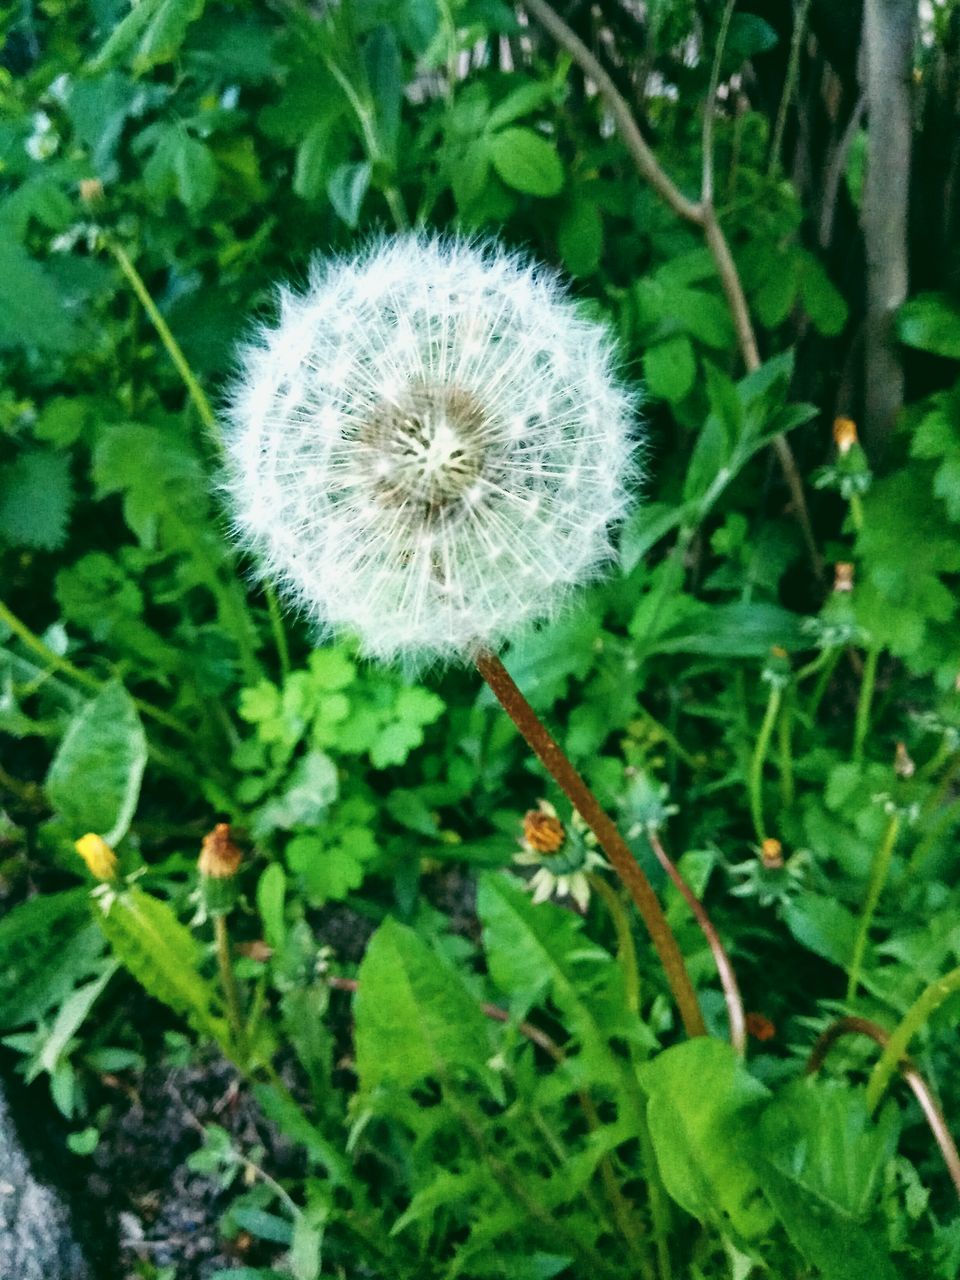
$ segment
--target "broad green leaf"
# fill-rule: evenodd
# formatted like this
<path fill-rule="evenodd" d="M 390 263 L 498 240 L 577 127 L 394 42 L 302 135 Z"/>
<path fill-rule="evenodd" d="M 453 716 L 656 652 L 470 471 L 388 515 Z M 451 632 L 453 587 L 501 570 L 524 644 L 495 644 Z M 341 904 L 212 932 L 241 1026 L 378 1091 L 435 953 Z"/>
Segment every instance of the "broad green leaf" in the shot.
<path fill-rule="evenodd" d="M 690 340 L 684 335 L 676 335 L 648 348 L 644 354 L 644 370 L 646 385 L 652 395 L 674 402 L 684 399 L 692 388 L 696 374 L 696 360 Z"/>
<path fill-rule="evenodd" d="M 528 128 L 512 127 L 495 134 L 488 143 L 491 160 L 498 174 L 507 185 L 525 194 L 546 197 L 557 195 L 563 187 L 564 175 L 562 163 L 553 143 Z"/>
<path fill-rule="evenodd" d="M 778 646 L 794 652 L 806 647 L 800 616 L 770 602 L 754 601 L 709 606 L 696 602 L 695 609 L 687 612 L 679 625 L 656 638 L 651 645 L 651 652 L 699 654 L 727 657 L 766 657 L 772 647 Z"/>
<path fill-rule="evenodd" d="M 772 1225 L 772 1214 L 763 1197 L 753 1137 L 759 1108 L 770 1092 L 749 1074 L 730 1046 L 715 1039 L 697 1038 L 664 1051 L 640 1069 L 640 1084 L 648 1099 L 647 1115 L 651 1139 L 666 1190 L 685 1210 L 698 1219 L 733 1231 L 746 1241 L 762 1236 Z"/>
<path fill-rule="evenodd" d="M 811 254 L 803 253 L 800 260 L 799 291 L 805 308 L 815 327 L 825 336 L 834 336 L 840 333 L 846 325 L 848 314 L 847 304 L 828 276 L 821 262 Z"/>
<path fill-rule="evenodd" d="M 116 844 L 125 834 L 136 810 L 147 753 L 147 739 L 137 710 L 131 697 L 118 681 L 108 685 L 80 710 L 71 722 L 61 742 L 46 778 L 45 789 L 51 804 L 77 839 L 88 831 L 100 835 L 109 844 Z"/>
<path fill-rule="evenodd" d="M 90 975 L 99 967 L 103 953 L 103 938 L 90 915 L 88 890 L 84 888 L 59 893 L 38 895 L 7 912 L 0 922 L 0 1029 L 8 1029 L 41 1019 L 50 1008 L 63 1002 L 74 985 Z"/>
<path fill-rule="evenodd" d="M 476 1074 L 483 1072 L 491 1052 L 491 1032 L 476 1001 L 453 970 L 443 963 L 414 931 L 390 919 L 381 926 L 369 944 L 359 972 L 359 989 L 355 1004 L 357 1070 L 363 1095 L 371 1095 L 382 1083 L 408 1088 L 428 1077 L 444 1077 L 464 1069 Z"/>
<path fill-rule="evenodd" d="M 96 916 L 115 956 L 151 996 L 165 1004 L 189 1023 L 199 1034 L 211 1037 L 227 1052 L 230 1047 L 230 1033 L 219 1011 L 219 999 L 214 985 L 201 975 L 202 951 L 195 937 L 177 918 L 170 905 L 134 886 L 102 898 Z"/>
<path fill-rule="evenodd" d="M 898 1274 L 883 1243 L 884 1228 L 878 1205 L 884 1168 L 895 1151 L 900 1118 L 891 1103 L 874 1123 L 868 1112 L 863 1093 L 839 1082 L 793 1081 L 771 1101 L 760 1116 L 758 1153 L 763 1169 L 764 1190 L 794 1244 L 826 1280 L 860 1280 L 867 1275 L 878 1280 L 896 1280 Z"/>
<path fill-rule="evenodd" d="M 811 951 L 844 968 L 850 964 L 857 931 L 857 920 L 847 907 L 835 899 L 807 892 L 785 906 L 785 921 L 795 939 Z"/>
<path fill-rule="evenodd" d="M 556 89 L 551 81 L 534 81 L 519 84 L 514 88 L 492 108 L 486 122 L 485 128 L 492 133 L 502 129 L 521 117 L 539 109 L 553 97 Z"/>
<path fill-rule="evenodd" d="M 947 293 L 922 293 L 907 301 L 900 309 L 897 316 L 897 330 L 901 341 L 907 345 L 945 357 L 960 359 L 960 306 Z"/>
<path fill-rule="evenodd" d="M 403 83 L 401 57 L 396 35 L 392 26 L 384 24 L 376 28 L 367 38 L 363 52 L 366 73 L 375 110 L 378 135 L 386 157 L 395 162 L 400 123 Z"/>

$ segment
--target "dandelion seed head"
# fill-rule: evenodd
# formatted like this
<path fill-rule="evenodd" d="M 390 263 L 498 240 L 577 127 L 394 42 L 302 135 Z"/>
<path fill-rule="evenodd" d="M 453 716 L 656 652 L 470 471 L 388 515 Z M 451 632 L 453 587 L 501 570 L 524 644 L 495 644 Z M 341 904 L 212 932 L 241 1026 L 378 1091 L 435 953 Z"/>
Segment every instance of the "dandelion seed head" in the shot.
<path fill-rule="evenodd" d="M 495 244 L 414 234 L 378 240 L 357 256 L 315 265 L 305 292 L 281 291 L 277 326 L 264 326 L 243 353 L 229 412 L 227 485 L 238 534 L 254 551 L 263 570 L 324 628 L 352 631 L 369 654 L 413 664 L 463 659 L 499 646 L 524 622 L 553 615 L 573 588 L 593 577 L 612 556 L 611 532 L 625 511 L 637 453 L 631 435 L 637 400 L 617 376 L 614 342 L 604 326 L 584 316 L 552 273 Z"/>

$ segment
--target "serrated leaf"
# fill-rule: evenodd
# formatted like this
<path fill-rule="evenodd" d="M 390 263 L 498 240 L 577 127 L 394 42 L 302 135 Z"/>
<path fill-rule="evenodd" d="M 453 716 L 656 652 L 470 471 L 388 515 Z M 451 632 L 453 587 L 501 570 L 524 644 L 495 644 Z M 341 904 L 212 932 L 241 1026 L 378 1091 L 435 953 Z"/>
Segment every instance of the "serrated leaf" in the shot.
<path fill-rule="evenodd" d="M 554 144 L 528 128 L 513 127 L 504 130 L 490 138 L 488 145 L 491 160 L 500 178 L 510 187 L 525 194 L 544 197 L 556 196 L 563 187 L 564 177 L 563 166 Z"/>
<path fill-rule="evenodd" d="M 49 272 L 17 243 L 3 237 L 0 241 L 0 349 L 15 347 L 34 347 L 41 351 L 62 354 L 72 353 L 84 339 L 83 331 L 65 308 L 60 290 Z"/>
<path fill-rule="evenodd" d="M 134 886 L 104 899 L 97 913 L 97 920 L 116 957 L 148 993 L 180 1015 L 201 1035 L 209 1036 L 224 1048 L 230 1046 L 229 1030 L 219 1012 L 219 1001 L 215 987 L 201 975 L 202 952 L 196 938 L 177 918 L 170 905 Z"/>
<path fill-rule="evenodd" d="M 24 452 L 9 465 L 0 469 L 0 537 L 13 546 L 52 551 L 61 546 L 65 538 L 74 495 L 71 479 L 69 454 L 42 450 L 32 450 Z"/>
<path fill-rule="evenodd" d="M 101 835 L 108 844 L 116 844 L 126 832 L 135 812 L 147 755 L 147 741 L 136 705 L 121 683 L 110 683 L 82 708 L 70 723 L 47 774 L 45 788 L 50 803 L 76 838 L 88 832 Z"/>

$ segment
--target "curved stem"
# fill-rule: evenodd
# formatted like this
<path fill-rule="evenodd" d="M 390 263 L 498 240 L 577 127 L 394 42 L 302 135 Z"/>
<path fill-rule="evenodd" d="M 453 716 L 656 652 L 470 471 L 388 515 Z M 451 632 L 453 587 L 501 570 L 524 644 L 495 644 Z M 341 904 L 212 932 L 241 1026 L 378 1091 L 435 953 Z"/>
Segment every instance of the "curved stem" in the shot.
<path fill-rule="evenodd" d="M 897 1068 L 916 1098 L 940 1150 L 957 1194 L 960 1199 L 960 1156 L 942 1111 L 924 1077 L 912 1062 L 904 1059 L 897 1063 Z M 816 1041 L 804 1072 L 812 1076 L 820 1069 L 832 1047 L 845 1035 L 856 1034 L 868 1036 L 884 1049 L 888 1047 L 891 1038 L 888 1032 L 873 1021 L 859 1017 L 843 1017 L 830 1026 Z"/>
<path fill-rule="evenodd" d="M 601 847 L 628 890 L 643 919 L 662 964 L 687 1034 L 693 1036 L 707 1033 L 695 991 L 684 960 L 652 886 L 620 833 L 562 749 L 543 724 L 497 657 L 485 651 L 476 657 L 476 666 L 527 743 L 596 836 Z"/>
<path fill-rule="evenodd" d="M 716 216 L 712 202 L 692 201 L 682 193 L 662 167 L 644 138 L 628 104 L 599 60 L 546 0 L 524 0 L 524 7 L 571 56 L 584 73 L 594 84 L 616 123 L 622 139 L 640 175 L 679 217 L 701 228 L 715 264 L 734 323 L 741 355 L 748 372 L 756 370 L 761 363 L 757 343 L 741 281 L 728 244 Z M 781 434 L 774 438 L 773 443 L 817 577 L 823 578 L 823 565 L 815 541 L 800 474 L 789 441 Z"/>
<path fill-rule="evenodd" d="M 655 829 L 649 827 L 646 834 L 655 855 L 671 880 L 686 901 L 707 941 L 717 969 L 727 1007 L 731 1044 L 739 1056 L 745 1056 L 747 1043 L 746 1020 L 742 998 L 733 966 L 718 934 L 703 905 L 692 891 L 667 853 Z"/>
<path fill-rule="evenodd" d="M 868 890 L 851 958 L 846 998 L 849 1003 L 857 996 L 863 960 L 874 915 L 886 882 L 901 822 L 900 813 L 895 809 L 889 819 L 873 862 Z"/>
<path fill-rule="evenodd" d="M 763 781 L 763 772 L 770 741 L 782 700 L 782 690 L 776 685 L 771 685 L 768 701 L 751 760 L 748 775 L 748 788 L 752 819 L 758 840 L 762 843 L 767 836 L 763 815 L 762 785 Z"/>
<path fill-rule="evenodd" d="M 874 1069 L 867 1086 L 867 1104 L 871 1111 L 876 1108 L 898 1063 L 905 1055 L 910 1042 L 939 1007 L 952 995 L 960 989 L 960 966 L 928 986 L 908 1011 L 895 1030 Z"/>
<path fill-rule="evenodd" d="M 858 764 L 862 761 L 865 744 L 870 725 L 870 719 L 879 655 L 879 646 L 872 646 L 868 651 L 866 656 L 856 712 L 853 752 L 853 761 Z"/>
<path fill-rule="evenodd" d="M 602 876 L 593 873 L 589 877 L 591 887 L 604 902 L 615 928 L 618 946 L 618 959 L 623 973 L 627 1006 L 634 1015 L 640 1015 L 640 982 L 636 951 L 629 919 L 620 896 Z"/>

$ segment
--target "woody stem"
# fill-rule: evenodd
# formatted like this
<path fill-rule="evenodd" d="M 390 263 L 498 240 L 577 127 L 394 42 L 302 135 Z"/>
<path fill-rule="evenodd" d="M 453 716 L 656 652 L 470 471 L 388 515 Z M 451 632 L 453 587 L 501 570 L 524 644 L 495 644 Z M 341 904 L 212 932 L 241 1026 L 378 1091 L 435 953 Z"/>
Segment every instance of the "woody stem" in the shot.
<path fill-rule="evenodd" d="M 489 652 L 482 652 L 476 659 L 477 668 L 527 743 L 590 828 L 631 896 L 649 933 L 662 964 L 687 1034 L 693 1036 L 707 1034 L 698 1000 L 681 952 L 652 886 L 623 837 L 562 749 L 541 721 L 499 659 Z"/>

